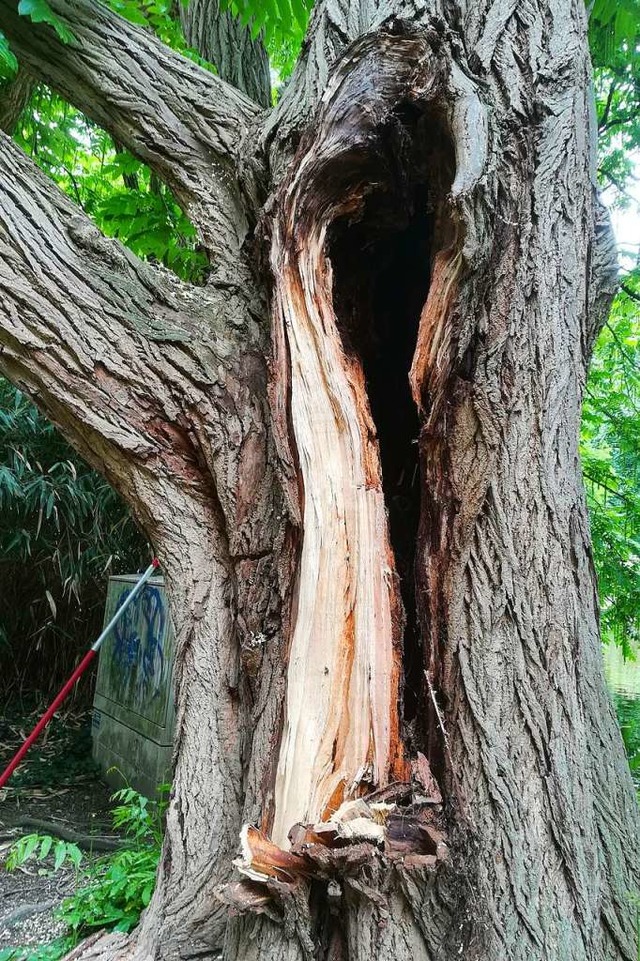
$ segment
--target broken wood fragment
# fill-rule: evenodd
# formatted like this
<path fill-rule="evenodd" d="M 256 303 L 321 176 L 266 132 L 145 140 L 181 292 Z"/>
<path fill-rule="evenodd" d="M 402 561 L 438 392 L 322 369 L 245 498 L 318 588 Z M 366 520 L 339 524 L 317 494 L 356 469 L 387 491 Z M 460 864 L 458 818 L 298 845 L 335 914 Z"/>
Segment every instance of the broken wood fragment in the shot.
<path fill-rule="evenodd" d="M 227 886 L 222 897 L 225 902 L 242 911 L 264 911 L 265 897 L 280 900 L 290 887 L 304 881 L 316 880 L 336 884 L 339 879 L 353 879 L 374 860 L 387 859 L 389 864 L 401 864 L 406 868 L 435 869 L 448 855 L 441 808 L 430 799 L 425 802 L 418 801 L 427 775 L 428 764 L 424 759 L 420 764 L 422 778 L 416 785 L 395 783 L 393 793 L 402 803 L 377 800 L 380 792 L 374 792 L 368 797 L 345 801 L 327 820 L 312 824 L 294 826 L 289 835 L 291 850 L 285 851 L 255 828 L 247 825 L 241 833 L 242 857 L 234 862 L 244 879 L 235 886 Z"/>
<path fill-rule="evenodd" d="M 240 833 L 241 856 L 233 862 L 241 874 L 255 881 L 264 883 L 268 878 L 275 878 L 280 880 L 293 881 L 296 877 L 310 873 L 304 859 L 295 854 L 285 851 L 271 841 L 255 827 L 246 824 Z"/>
<path fill-rule="evenodd" d="M 433 775 L 428 761 L 424 754 L 418 752 L 416 757 L 412 762 L 412 779 L 424 792 L 424 796 L 419 799 L 424 803 L 442 804 L 442 796 L 438 785 Z"/>

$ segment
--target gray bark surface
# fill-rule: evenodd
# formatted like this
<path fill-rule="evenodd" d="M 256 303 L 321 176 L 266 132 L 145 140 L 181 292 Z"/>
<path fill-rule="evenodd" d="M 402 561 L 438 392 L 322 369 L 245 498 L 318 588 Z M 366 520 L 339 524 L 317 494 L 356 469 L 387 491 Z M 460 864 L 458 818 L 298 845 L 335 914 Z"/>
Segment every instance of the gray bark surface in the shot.
<path fill-rule="evenodd" d="M 215 65 L 221 78 L 240 90 L 262 107 L 269 107 L 271 103 L 271 82 L 268 55 L 261 37 L 252 39 L 250 30 L 229 12 L 220 10 L 218 0 L 190 0 L 189 4 L 181 6 L 180 15 L 186 42 L 198 51 L 200 55 Z"/>
<path fill-rule="evenodd" d="M 316 6 L 298 65 L 277 107 L 265 113 L 237 63 L 225 76 L 250 96 L 180 57 L 93 0 L 51 0 L 78 40 L 63 47 L 50 29 L 17 16 L 15 0 L 0 0 L 0 26 L 33 76 L 51 85 L 147 163 L 175 190 L 213 262 L 211 283 L 197 289 L 143 263 L 97 230 L 3 135 L 0 140 L 0 372 L 22 388 L 125 497 L 159 553 L 167 579 L 178 644 L 175 776 L 157 890 L 137 932 L 90 941 L 77 957 L 178 958 L 212 955 L 223 943 L 225 961 L 331 960 L 636 961 L 637 933 L 632 897 L 640 876 L 639 816 L 621 740 L 604 682 L 597 626 L 597 601 L 578 451 L 580 406 L 591 349 L 616 281 L 611 234 L 596 193 L 591 82 L 584 9 L 578 0 L 526 4 L 323 1 Z M 419 418 L 420 505 L 416 573 L 423 684 L 413 742 L 404 731 L 404 750 L 426 752 L 444 793 L 451 856 L 437 867 L 371 850 L 361 864 L 334 868 L 333 887 L 323 878 L 271 887 L 268 906 L 231 919 L 219 887 L 231 878 L 242 823 L 271 827 L 303 531 L 295 432 L 290 427 L 288 354 L 269 322 L 267 248 L 301 257 L 320 236 L 317 264 L 339 257 L 327 239 L 346 201 L 353 199 L 354 222 L 407 157 L 426 170 L 433 218 L 429 292 L 421 313 L 409 378 Z M 287 199 L 302 163 L 310 171 L 304 216 L 287 220 Z M 422 123 L 411 154 L 399 107 Z M 410 69 L 391 69 L 400 42 L 417 51 Z M 192 29 L 204 38 L 203 3 L 192 0 Z M 229 45 L 221 26 L 211 44 Z M 252 72 L 262 55 L 253 45 Z"/>
<path fill-rule="evenodd" d="M 16 123 L 27 104 L 35 86 L 35 82 L 25 69 L 21 67 L 13 80 L 0 84 L 0 130 L 9 134 L 13 133 Z"/>

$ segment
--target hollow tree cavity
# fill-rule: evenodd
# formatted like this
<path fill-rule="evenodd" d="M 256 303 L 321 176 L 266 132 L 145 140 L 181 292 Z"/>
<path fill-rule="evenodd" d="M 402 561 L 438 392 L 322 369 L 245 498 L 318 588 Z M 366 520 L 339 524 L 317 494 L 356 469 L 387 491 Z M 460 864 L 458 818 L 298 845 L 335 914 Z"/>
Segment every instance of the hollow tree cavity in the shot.
<path fill-rule="evenodd" d="M 419 437 L 424 398 L 413 396 L 425 377 L 417 347 L 426 339 L 420 319 L 427 306 L 432 265 L 447 237 L 446 199 L 454 174 L 453 149 L 442 119 L 424 94 L 424 41 L 383 35 L 358 51 L 357 68 L 337 76 L 326 95 L 317 130 L 301 147 L 295 174 L 281 191 L 281 207 L 274 226 L 272 264 L 275 281 L 275 320 L 281 432 L 297 470 L 290 494 L 299 504 L 302 532 L 288 662 L 286 711 L 275 784 L 272 838 L 284 846 L 293 824 L 326 820 L 347 800 L 409 778 L 409 758 L 419 747 L 412 722 L 424 697 L 423 655 L 415 587 L 415 556 L 421 504 Z"/>

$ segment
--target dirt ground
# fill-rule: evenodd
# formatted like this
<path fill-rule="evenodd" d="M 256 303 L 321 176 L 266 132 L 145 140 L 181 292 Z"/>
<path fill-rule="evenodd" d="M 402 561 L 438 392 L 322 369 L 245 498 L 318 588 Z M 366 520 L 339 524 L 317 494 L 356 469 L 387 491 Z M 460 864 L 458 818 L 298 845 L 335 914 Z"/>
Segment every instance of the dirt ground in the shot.
<path fill-rule="evenodd" d="M 17 839 L 28 834 L 67 834 L 66 840 L 75 840 L 75 834 L 83 838 L 81 846 L 92 856 L 94 839 L 118 839 L 111 826 L 111 789 L 101 781 L 91 759 L 90 748 L 90 713 L 85 711 L 56 715 L 42 740 L 19 768 L 7 787 L 0 791 L 0 952 L 15 946 L 33 946 L 50 941 L 64 933 L 64 925 L 54 917 L 56 909 L 77 884 L 76 873 L 72 866 L 53 873 L 51 857 L 43 864 L 32 860 L 10 872 L 5 867 L 7 854 Z M 0 720 L 0 772 L 20 745 L 38 717 L 38 708 L 24 714 L 24 706 L 9 706 Z"/>

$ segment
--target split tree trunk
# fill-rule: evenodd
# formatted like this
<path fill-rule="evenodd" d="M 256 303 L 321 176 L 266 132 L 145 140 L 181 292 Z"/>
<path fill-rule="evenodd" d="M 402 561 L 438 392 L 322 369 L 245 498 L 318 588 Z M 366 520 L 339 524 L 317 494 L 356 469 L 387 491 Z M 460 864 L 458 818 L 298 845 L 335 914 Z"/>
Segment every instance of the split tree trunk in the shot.
<path fill-rule="evenodd" d="M 89 224 L 5 137 L 0 143 L 0 370 L 25 390 L 125 496 L 156 547 L 166 573 L 178 642 L 175 777 L 155 898 L 132 938 L 106 937 L 84 948 L 83 955 L 187 958 L 223 947 L 227 961 L 323 958 L 604 961 L 636 958 L 634 897 L 638 876 L 638 814 L 619 733 L 605 689 L 599 647 L 595 588 L 577 447 L 581 396 L 591 348 L 614 285 L 615 263 L 593 180 L 594 135 L 584 12 L 578 0 L 528 5 L 318 2 L 299 63 L 276 109 L 267 112 L 245 94 L 181 58 L 92 0 L 53 0 L 77 39 L 69 46 L 18 16 L 14 0 L 1 0 L 0 25 L 32 75 L 57 88 L 170 183 L 213 259 L 210 283 L 196 290 L 144 265 Z M 254 84 L 264 52 L 246 39 L 247 71 L 230 58 L 227 79 Z M 223 45 L 226 28 L 206 31 L 207 4 L 192 0 L 192 38 Z M 240 875 L 232 865 L 244 824 Z"/>

